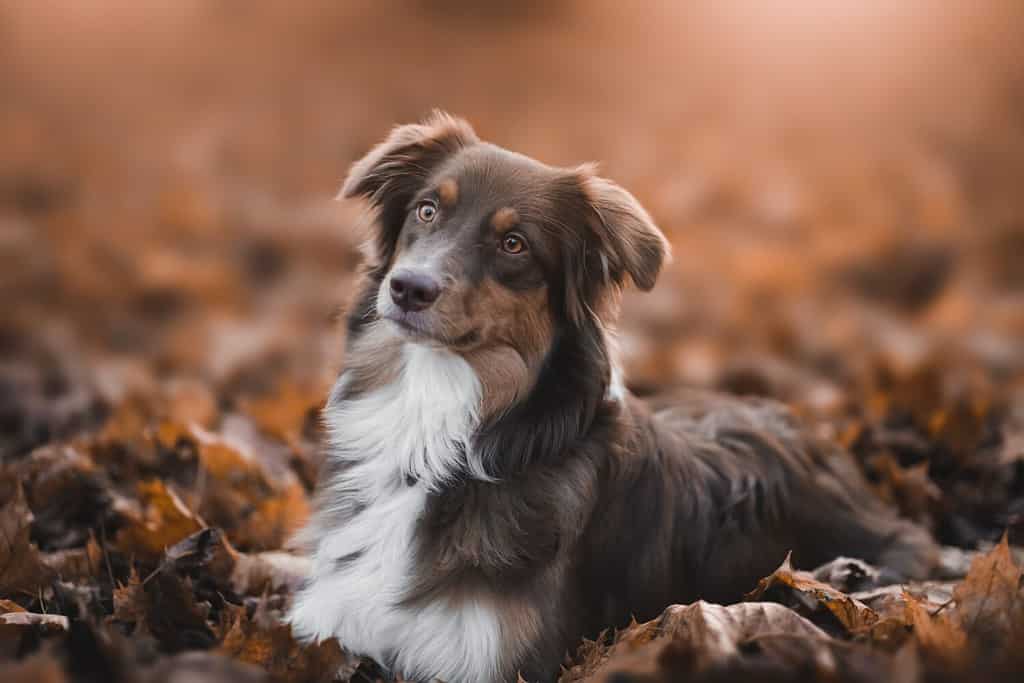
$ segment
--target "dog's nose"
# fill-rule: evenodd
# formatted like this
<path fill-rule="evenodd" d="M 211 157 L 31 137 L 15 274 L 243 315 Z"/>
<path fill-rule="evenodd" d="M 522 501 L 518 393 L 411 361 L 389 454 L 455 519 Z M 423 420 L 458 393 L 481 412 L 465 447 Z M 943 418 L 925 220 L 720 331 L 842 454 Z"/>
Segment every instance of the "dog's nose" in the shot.
<path fill-rule="evenodd" d="M 439 283 L 429 275 L 414 271 L 404 270 L 392 274 L 390 281 L 390 292 L 392 300 L 403 310 L 408 312 L 419 311 L 429 308 L 439 297 L 441 289 Z"/>

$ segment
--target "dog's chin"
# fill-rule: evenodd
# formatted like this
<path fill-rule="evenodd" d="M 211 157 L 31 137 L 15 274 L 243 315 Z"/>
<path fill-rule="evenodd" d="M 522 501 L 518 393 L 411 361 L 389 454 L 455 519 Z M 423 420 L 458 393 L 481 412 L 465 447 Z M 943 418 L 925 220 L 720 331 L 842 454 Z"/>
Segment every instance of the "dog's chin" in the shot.
<path fill-rule="evenodd" d="M 383 311 L 380 317 L 401 337 L 409 341 L 423 343 L 455 350 L 464 350 L 476 341 L 477 335 L 473 332 L 453 337 L 436 330 L 419 315 L 392 311 Z"/>
<path fill-rule="evenodd" d="M 429 327 L 406 316 L 401 314 L 386 314 L 381 317 L 395 330 L 397 334 L 412 341 L 427 341 L 437 343 L 443 343 L 443 338 L 432 331 Z"/>

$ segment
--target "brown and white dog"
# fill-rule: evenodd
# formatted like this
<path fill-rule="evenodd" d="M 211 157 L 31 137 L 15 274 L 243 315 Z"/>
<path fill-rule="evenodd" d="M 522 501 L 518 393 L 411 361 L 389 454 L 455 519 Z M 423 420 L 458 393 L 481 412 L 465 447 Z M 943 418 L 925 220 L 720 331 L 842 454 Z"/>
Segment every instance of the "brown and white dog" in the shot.
<path fill-rule="evenodd" d="M 668 251 L 665 238 L 631 194 L 585 167 L 555 168 L 479 140 L 468 123 L 438 112 L 421 125 L 401 126 L 352 168 L 341 195 L 367 198 L 378 212 L 372 262 L 348 324 L 347 364 L 326 404 L 327 452 L 312 519 L 304 533 L 314 567 L 289 616 L 294 630 L 303 639 L 337 638 L 347 650 L 367 655 L 406 679 L 472 683 L 553 678 L 566 651 L 587 633 L 656 615 L 669 603 L 695 600 L 734 601 L 779 564 L 789 549 L 798 565 L 811 566 L 841 554 L 859 556 L 915 578 L 927 573 L 936 551 L 929 536 L 874 500 L 847 455 L 800 432 L 783 408 L 773 403 L 694 393 L 652 406 L 628 394 L 614 363 L 609 331 L 616 318 L 618 293 L 629 283 L 651 289 Z"/>

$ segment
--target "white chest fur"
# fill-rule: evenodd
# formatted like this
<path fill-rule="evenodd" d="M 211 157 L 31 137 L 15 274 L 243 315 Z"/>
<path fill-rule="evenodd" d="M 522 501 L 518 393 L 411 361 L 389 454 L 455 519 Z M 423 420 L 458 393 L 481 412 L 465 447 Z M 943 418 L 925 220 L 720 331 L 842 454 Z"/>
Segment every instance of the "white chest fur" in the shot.
<path fill-rule="evenodd" d="M 338 527 L 328 522 L 339 510 L 319 510 L 319 538 L 314 540 L 313 568 L 308 586 L 298 594 L 289 619 L 297 636 L 317 640 L 336 636 L 344 648 L 390 663 L 407 678 L 439 678 L 450 683 L 494 681 L 502 649 L 501 626 L 497 613 L 487 605 L 471 599 L 438 601 L 424 606 L 410 607 L 399 605 L 412 581 L 414 533 L 429 493 L 464 467 L 464 449 L 476 425 L 481 387 L 473 370 L 462 358 L 447 351 L 409 343 L 402 348 L 402 369 L 394 382 L 362 396 L 327 407 L 325 415 L 330 447 L 328 457 L 345 463 L 329 486 L 329 497 L 340 509 L 359 510 Z"/>

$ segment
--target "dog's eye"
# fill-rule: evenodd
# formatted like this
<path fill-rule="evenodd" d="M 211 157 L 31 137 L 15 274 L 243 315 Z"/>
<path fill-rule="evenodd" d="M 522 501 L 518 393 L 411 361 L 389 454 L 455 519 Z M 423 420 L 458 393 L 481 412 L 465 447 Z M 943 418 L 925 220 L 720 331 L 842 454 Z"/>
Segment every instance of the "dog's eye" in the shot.
<path fill-rule="evenodd" d="M 519 234 L 514 232 L 510 232 L 503 237 L 501 245 L 503 251 L 514 255 L 522 253 L 527 250 L 527 245 L 525 239 Z"/>
<path fill-rule="evenodd" d="M 437 214 L 437 207 L 435 203 L 431 201 L 424 201 L 419 203 L 416 209 L 416 216 L 421 222 L 428 223 L 434 220 Z"/>

